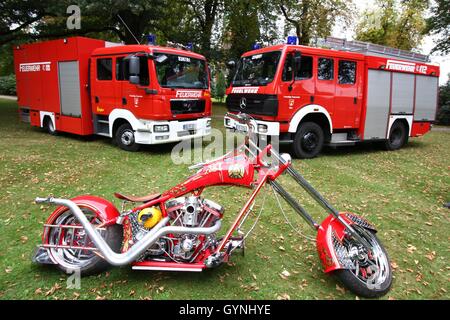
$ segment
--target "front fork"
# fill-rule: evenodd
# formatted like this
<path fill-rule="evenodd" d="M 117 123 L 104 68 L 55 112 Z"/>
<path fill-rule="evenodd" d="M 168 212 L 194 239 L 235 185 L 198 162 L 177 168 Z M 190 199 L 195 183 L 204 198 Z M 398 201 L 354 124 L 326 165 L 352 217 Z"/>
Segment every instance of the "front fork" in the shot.
<path fill-rule="evenodd" d="M 344 226 L 347 234 L 348 234 L 364 246 L 367 250 L 371 250 L 370 244 L 354 230 L 352 226 L 344 220 L 337 210 L 327 201 L 323 197 L 318 191 L 314 189 L 304 177 L 289 164 L 286 171 L 308 194 L 338 221 Z M 279 183 L 270 179 L 269 183 L 280 196 L 299 214 L 314 228 L 317 230 L 320 226 L 308 213 L 293 196 L 288 193 Z M 275 150 L 271 150 L 271 152 L 280 163 L 286 164 L 286 162 Z"/>

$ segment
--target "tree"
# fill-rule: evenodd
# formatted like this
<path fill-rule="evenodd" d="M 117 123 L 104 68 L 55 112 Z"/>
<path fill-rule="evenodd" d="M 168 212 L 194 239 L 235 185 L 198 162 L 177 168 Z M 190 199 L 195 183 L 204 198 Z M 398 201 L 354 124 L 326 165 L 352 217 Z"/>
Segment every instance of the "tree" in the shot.
<path fill-rule="evenodd" d="M 224 28 L 223 41 L 223 47 L 226 51 L 225 55 L 227 59 L 238 59 L 241 55 L 243 53 L 251 49 L 253 45 L 260 37 L 260 32 L 258 16 L 258 0 L 228 0 L 225 6 Z"/>
<path fill-rule="evenodd" d="M 424 15 L 428 6 L 428 0 L 377 0 L 378 9 L 370 10 L 365 12 L 356 29 L 356 39 L 362 41 L 393 47 L 409 51 L 420 46 L 423 38 L 426 25 Z"/>
<path fill-rule="evenodd" d="M 450 53 L 450 1 L 446 0 L 435 0 L 435 5 L 431 8 L 432 16 L 427 19 L 427 27 L 424 33 L 429 33 L 440 36 L 436 43 L 436 45 L 431 52 L 440 52 L 444 54 Z"/>
<path fill-rule="evenodd" d="M 224 4 L 224 0 L 187 0 L 183 1 L 187 6 L 187 9 L 191 12 L 192 20 L 196 21 L 193 31 L 195 38 L 197 38 L 200 44 L 200 52 L 208 58 L 210 57 L 211 53 L 211 43 L 213 28 L 217 21 L 223 9 Z"/>
<path fill-rule="evenodd" d="M 226 89 L 226 80 L 222 70 L 219 70 L 217 74 L 216 80 L 215 83 L 214 97 L 220 101 L 221 102 L 222 102 L 225 95 Z"/>
<path fill-rule="evenodd" d="M 98 0 L 94 2 L 86 0 L 79 0 L 77 4 L 81 10 L 81 29 L 68 29 L 66 23 L 68 16 L 66 9 L 73 2 L 68 0 L 53 1 L 49 0 L 35 1 L 21 1 L 5 0 L 0 5 L 0 28 L 1 32 L 0 45 L 25 37 L 31 37 L 35 39 L 54 38 L 73 35 L 87 35 L 92 33 L 108 35 L 110 39 L 116 38 L 128 44 L 136 43 L 133 33 L 140 42 L 144 34 L 150 32 L 164 34 L 168 31 L 168 26 L 162 23 L 168 16 L 173 6 L 169 6 L 169 0 L 143 0 L 130 2 L 123 0 Z M 123 20 L 127 27 L 120 21 L 118 14 Z M 177 23 L 170 28 L 177 29 Z"/>
<path fill-rule="evenodd" d="M 279 8 L 289 27 L 294 28 L 300 44 L 309 45 L 311 41 L 320 37 L 324 38 L 330 35 L 334 24 L 340 20 L 346 23 L 349 23 L 354 11 L 354 7 L 352 1 L 338 0 L 277 0 Z"/>

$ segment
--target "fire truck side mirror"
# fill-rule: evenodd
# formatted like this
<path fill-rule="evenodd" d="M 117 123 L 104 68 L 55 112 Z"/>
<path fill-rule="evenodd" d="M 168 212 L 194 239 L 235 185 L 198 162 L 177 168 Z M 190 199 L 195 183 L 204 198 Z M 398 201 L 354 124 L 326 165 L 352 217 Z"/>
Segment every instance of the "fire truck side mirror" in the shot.
<path fill-rule="evenodd" d="M 133 84 L 137 85 L 140 84 L 140 77 L 138 76 L 131 76 L 129 77 L 129 81 L 132 85 Z"/>
<path fill-rule="evenodd" d="M 140 58 L 134 55 L 130 57 L 129 57 L 128 61 L 129 65 L 129 74 L 130 74 L 129 78 L 129 82 L 132 84 L 138 85 L 140 82 L 140 76 L 139 78 L 140 72 Z"/>
<path fill-rule="evenodd" d="M 140 61 L 139 57 L 135 56 L 131 56 L 129 59 L 129 71 L 130 75 L 134 76 L 138 76 L 140 73 Z M 130 78 L 131 80 L 131 77 Z"/>

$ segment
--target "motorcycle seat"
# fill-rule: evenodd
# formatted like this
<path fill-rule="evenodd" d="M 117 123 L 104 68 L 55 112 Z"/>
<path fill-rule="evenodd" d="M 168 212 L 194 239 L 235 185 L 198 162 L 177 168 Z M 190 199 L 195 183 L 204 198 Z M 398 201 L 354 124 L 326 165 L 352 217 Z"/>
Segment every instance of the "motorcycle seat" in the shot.
<path fill-rule="evenodd" d="M 130 196 L 125 195 L 115 192 L 114 195 L 116 198 L 127 201 L 132 202 L 143 202 L 143 203 L 151 201 L 160 197 L 162 195 L 159 193 L 151 194 L 144 196 L 140 197 Z"/>

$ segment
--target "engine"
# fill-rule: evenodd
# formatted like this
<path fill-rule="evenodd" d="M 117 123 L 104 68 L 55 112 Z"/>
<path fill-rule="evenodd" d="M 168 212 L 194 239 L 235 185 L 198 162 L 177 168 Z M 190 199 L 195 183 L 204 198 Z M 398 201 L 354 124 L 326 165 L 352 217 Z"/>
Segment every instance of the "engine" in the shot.
<path fill-rule="evenodd" d="M 179 262 L 187 262 L 194 261 L 197 256 L 204 250 L 211 246 L 216 246 L 216 240 L 214 235 L 205 236 L 205 235 L 179 234 L 175 235 L 162 237 L 137 260 L 141 261 L 150 259 L 153 260 L 169 260 Z M 212 226 L 217 220 L 222 218 L 224 210 L 223 207 L 213 201 L 196 196 L 175 198 L 166 203 L 166 210 L 170 218 L 171 225 L 192 228 Z M 132 242 L 135 243 L 144 237 L 161 218 L 161 212 L 159 208 L 151 207 L 130 215 L 129 217 L 132 233 Z"/>

